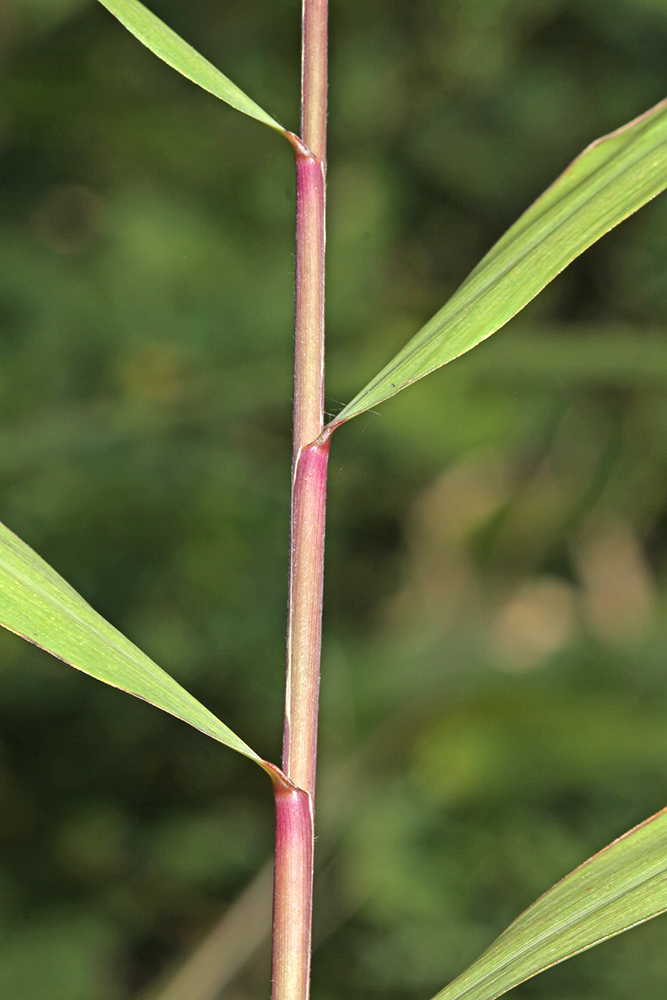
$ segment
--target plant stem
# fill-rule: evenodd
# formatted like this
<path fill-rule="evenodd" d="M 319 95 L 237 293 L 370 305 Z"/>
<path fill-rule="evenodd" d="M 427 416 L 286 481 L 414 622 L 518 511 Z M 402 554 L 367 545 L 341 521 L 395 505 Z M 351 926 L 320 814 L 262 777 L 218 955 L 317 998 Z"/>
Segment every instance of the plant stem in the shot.
<path fill-rule="evenodd" d="M 302 72 L 301 133 L 303 141 L 308 148 L 324 165 L 326 161 L 327 79 L 328 19 L 328 0 L 303 0 L 302 51 Z"/>
<path fill-rule="evenodd" d="M 309 993 L 312 911 L 312 888 L 314 833 L 314 802 L 320 655 L 326 483 L 329 443 L 328 438 L 298 450 L 294 468 L 287 655 L 287 688 L 286 693 L 283 773 L 274 782 L 276 814 L 273 933 L 272 1000 L 307 1000 Z"/>
<path fill-rule="evenodd" d="M 299 451 L 294 469 L 290 566 L 290 584 L 287 653 L 287 671 L 283 766 L 285 774 L 296 786 L 304 790 L 314 799 L 316 774 L 317 736 L 325 520 L 326 508 L 326 481 L 329 447 L 328 440 L 307 446 Z"/>
<path fill-rule="evenodd" d="M 300 451 L 315 441 L 321 433 L 323 425 L 324 375 L 324 262 L 325 240 L 325 167 L 298 138 L 293 137 L 296 165 L 296 265 L 295 298 L 295 343 L 293 421 L 293 494 Z"/>
<path fill-rule="evenodd" d="M 325 176 L 327 53 L 327 0 L 303 0 L 302 89 L 302 139 L 293 138 L 296 163 L 297 206 L 296 211 L 296 262 L 292 496 L 286 693 L 283 768 L 288 778 L 314 798 L 315 783 L 325 519 L 325 502 L 328 441 L 318 441 L 323 428 L 324 366 L 325 191 Z"/>
<path fill-rule="evenodd" d="M 313 872 L 313 816 L 310 795 L 294 786 L 282 776 L 277 776 L 274 781 L 276 816 L 272 966 L 272 1000 L 305 1000 L 309 993 L 311 924 Z"/>
<path fill-rule="evenodd" d="M 276 808 L 272 982 L 272 1000 L 307 1000 L 309 994 L 315 794 L 327 468 L 330 441 L 323 436 L 326 125 L 327 103 L 327 0 L 303 0 L 301 138 L 291 136 L 296 162 L 296 263 L 293 449 L 286 693 L 282 775 L 274 777 Z"/>

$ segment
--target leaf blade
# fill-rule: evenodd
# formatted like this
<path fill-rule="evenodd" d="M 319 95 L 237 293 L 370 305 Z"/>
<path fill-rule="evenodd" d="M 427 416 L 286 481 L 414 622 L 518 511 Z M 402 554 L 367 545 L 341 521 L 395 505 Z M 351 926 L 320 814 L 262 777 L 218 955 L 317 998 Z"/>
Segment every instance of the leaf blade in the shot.
<path fill-rule="evenodd" d="M 660 914 L 667 910 L 667 809 L 663 809 L 607 846 L 550 889 L 516 919 L 465 972 L 436 995 L 432 1000 L 493 1000 L 542 971 Z"/>
<path fill-rule="evenodd" d="M 178 72 L 202 88 L 243 113 L 263 123 L 285 135 L 286 131 L 280 124 L 188 43 L 137 0 L 99 0 L 103 5 L 140 41 L 157 56 Z"/>
<path fill-rule="evenodd" d="M 92 608 L 65 580 L 24 542 L 0 522 L 0 625 L 26 639 L 79 670 L 152 704 L 262 765 L 262 760 L 251 748 Z"/>
<path fill-rule="evenodd" d="M 667 187 L 667 99 L 624 126 L 588 146 L 516 222 L 492 248 L 443 307 L 331 422 L 331 429 L 390 398 L 409 385 L 476 346 L 503 326 L 584 250 Z"/>

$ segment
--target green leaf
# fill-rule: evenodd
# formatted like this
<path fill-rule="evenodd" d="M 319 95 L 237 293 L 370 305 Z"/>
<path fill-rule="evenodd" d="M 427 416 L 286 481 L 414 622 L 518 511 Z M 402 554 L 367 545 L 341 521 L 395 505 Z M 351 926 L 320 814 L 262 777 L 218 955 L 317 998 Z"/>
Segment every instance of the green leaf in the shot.
<path fill-rule="evenodd" d="M 580 866 L 541 897 L 507 928 L 485 953 L 459 977 L 437 995 L 433 1000 L 493 1000 L 538 973 L 667 910 L 667 808 L 627 833 Z"/>
<path fill-rule="evenodd" d="M 332 428 L 383 402 L 407 386 L 476 346 L 504 325 L 585 249 L 667 187 L 667 101 L 662 102 L 634 121 L 589 146 L 499 240 L 440 311 L 407 344 L 381 372 L 351 401 L 331 423 Z"/>
<path fill-rule="evenodd" d="M 286 130 L 198 52 L 137 0 L 99 0 L 103 5 L 138 39 L 157 56 L 188 79 L 236 109 L 284 134 Z"/>
<path fill-rule="evenodd" d="M 236 735 L 133 644 L 98 614 L 77 592 L 28 546 L 5 526 L 0 523 L 0 624 L 80 670 L 110 685 L 121 689 L 150 703 L 264 766 L 262 759 Z"/>

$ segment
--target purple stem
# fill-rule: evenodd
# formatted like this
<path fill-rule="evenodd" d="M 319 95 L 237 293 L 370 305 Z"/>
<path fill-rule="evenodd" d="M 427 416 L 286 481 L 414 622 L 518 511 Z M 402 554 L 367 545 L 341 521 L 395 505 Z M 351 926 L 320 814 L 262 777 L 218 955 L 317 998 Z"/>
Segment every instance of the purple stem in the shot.
<path fill-rule="evenodd" d="M 282 775 L 274 778 L 276 825 L 274 881 L 272 1000 L 300 1000 L 308 997 L 310 972 L 313 859 L 313 820 L 310 795 L 286 781 Z"/>
<path fill-rule="evenodd" d="M 284 748 L 284 771 L 274 778 L 276 809 L 276 827 L 274 885 L 272 1000 L 307 1000 L 309 993 L 312 911 L 312 883 L 314 840 L 314 797 L 316 762 L 326 489 L 329 442 L 328 436 L 299 450 L 294 468 L 290 570 L 287 689 L 286 694 Z"/>
<path fill-rule="evenodd" d="M 295 135 L 291 139 L 295 151 L 296 173 L 296 255 L 294 393 L 293 408 L 293 476 L 296 467 L 299 451 L 316 440 L 321 433 L 323 425 L 324 373 L 324 302 L 325 204 L 325 169 L 323 163 L 314 156 Z"/>
<path fill-rule="evenodd" d="M 286 775 L 313 798 L 315 793 L 323 583 L 323 569 L 326 507 L 326 486 L 329 445 L 328 439 L 310 445 L 300 450 L 297 456 L 294 470 L 292 516 L 287 657 L 287 680 L 283 753 L 283 768 Z"/>
<path fill-rule="evenodd" d="M 276 830 L 274 889 L 272 1000 L 309 1000 L 315 793 L 327 469 L 330 432 L 323 432 L 324 364 L 325 197 L 327 88 L 327 0 L 303 0 L 301 138 L 289 134 L 295 152 L 297 196 L 294 397 L 292 487 L 286 694 L 282 772 L 275 772 Z"/>

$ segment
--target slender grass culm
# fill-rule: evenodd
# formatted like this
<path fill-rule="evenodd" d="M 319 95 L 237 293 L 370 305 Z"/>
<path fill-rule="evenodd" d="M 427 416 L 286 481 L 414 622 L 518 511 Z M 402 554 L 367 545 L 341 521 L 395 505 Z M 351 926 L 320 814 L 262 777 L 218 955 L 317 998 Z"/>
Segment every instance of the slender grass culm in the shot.
<path fill-rule="evenodd" d="M 282 762 L 266 761 L 101 616 L 22 540 L 0 525 L 0 624 L 89 675 L 151 703 L 248 758 L 265 771 L 272 784 L 276 814 L 272 948 L 272 1000 L 307 1000 L 309 995 L 312 923 L 318 712 L 328 458 L 336 430 L 482 342 L 509 321 L 582 252 L 667 187 L 667 100 L 587 147 L 490 250 L 450 299 L 328 424 L 324 416 L 327 73 L 328 0 L 303 0 L 301 95 L 301 121 L 298 135 L 280 124 L 137 0 L 101 0 L 103 6 L 160 59 L 209 93 L 277 133 L 275 140 L 290 143 L 296 170 L 296 254 L 292 478 L 286 683 Z M 620 837 L 562 879 L 516 919 L 476 961 L 437 994 L 437 1000 L 493 1000 L 538 973 L 667 910 L 667 808 Z"/>

